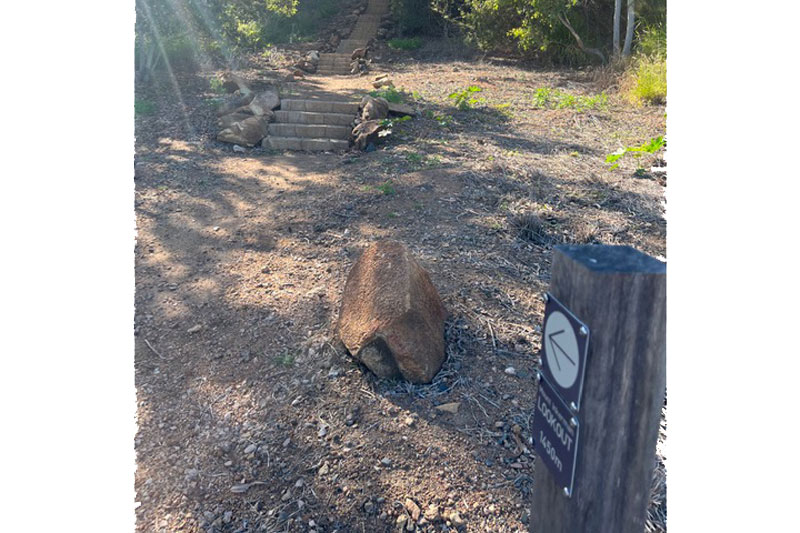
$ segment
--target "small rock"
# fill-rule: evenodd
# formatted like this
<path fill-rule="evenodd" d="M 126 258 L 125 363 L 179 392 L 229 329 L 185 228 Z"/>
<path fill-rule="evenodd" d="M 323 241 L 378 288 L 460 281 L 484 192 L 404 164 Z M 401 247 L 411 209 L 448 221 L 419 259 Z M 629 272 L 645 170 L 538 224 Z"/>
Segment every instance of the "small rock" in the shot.
<path fill-rule="evenodd" d="M 323 438 L 328 434 L 328 426 L 326 425 L 322 425 L 319 430 L 318 433 L 318 437 Z"/>
<path fill-rule="evenodd" d="M 438 506 L 434 504 L 430 504 L 425 511 L 424 518 L 431 522 L 439 521 L 440 517 L 440 514 Z"/>
<path fill-rule="evenodd" d="M 329 466 L 327 462 L 325 462 L 320 468 L 317 473 L 322 476 L 327 475 L 329 471 Z"/>
<path fill-rule="evenodd" d="M 386 467 L 390 467 L 392 463 L 391 459 L 387 457 L 385 457 L 380 460 L 381 464 Z"/>
<path fill-rule="evenodd" d="M 304 480 L 303 478 L 299 478 L 296 482 L 295 484 L 295 488 L 302 488 L 304 484 Z"/>
<path fill-rule="evenodd" d="M 242 147 L 236 144 L 234 144 L 233 147 L 233 151 L 239 153 L 243 153 L 247 151 Z"/>
<path fill-rule="evenodd" d="M 458 528 L 465 526 L 465 521 L 456 510 L 450 513 L 448 518 L 453 525 Z"/>
<path fill-rule="evenodd" d="M 226 511 L 223 516 L 223 522 L 227 524 L 231 522 L 232 518 L 232 512 L 230 511 Z"/>
<path fill-rule="evenodd" d="M 289 446 L 291 442 L 291 438 L 289 438 L 287 437 L 284 441 L 282 445 L 285 448 Z"/>
<path fill-rule="evenodd" d="M 418 521 L 421 513 L 421 510 L 417 504 L 410 498 L 405 498 L 405 506 L 410 515 L 414 522 Z"/>
<path fill-rule="evenodd" d="M 282 503 L 283 502 L 286 502 L 291 499 L 291 494 L 290 490 L 287 489 L 283 494 L 281 498 Z"/>
<path fill-rule="evenodd" d="M 453 414 L 457 413 L 459 409 L 461 402 L 451 402 L 436 406 L 436 409 L 441 411 L 446 412 Z"/>
<path fill-rule="evenodd" d="M 388 514 L 384 511 L 378 516 L 379 520 L 384 521 L 388 518 Z"/>
<path fill-rule="evenodd" d="M 404 513 L 399 515 L 396 521 L 396 523 L 402 530 L 405 526 L 407 521 L 408 521 L 408 517 L 409 516 Z"/>
<path fill-rule="evenodd" d="M 258 447 L 254 444 L 251 444 L 247 446 L 244 451 L 245 454 L 251 454 L 255 452 L 257 448 Z"/>
<path fill-rule="evenodd" d="M 413 426 L 415 422 L 413 418 L 409 416 L 404 419 L 404 424 L 409 427 Z"/>
<path fill-rule="evenodd" d="M 371 514 L 374 510 L 374 505 L 372 502 L 368 501 L 364 503 L 364 511 L 369 514 Z"/>
<path fill-rule="evenodd" d="M 509 375 L 514 376 L 518 375 L 516 369 L 512 366 L 508 366 L 510 367 L 505 368 L 504 372 Z"/>
<path fill-rule="evenodd" d="M 198 325 L 193 326 L 187 330 L 187 333 L 191 334 L 199 331 L 202 329 L 202 325 L 200 324 L 196 324 Z"/>

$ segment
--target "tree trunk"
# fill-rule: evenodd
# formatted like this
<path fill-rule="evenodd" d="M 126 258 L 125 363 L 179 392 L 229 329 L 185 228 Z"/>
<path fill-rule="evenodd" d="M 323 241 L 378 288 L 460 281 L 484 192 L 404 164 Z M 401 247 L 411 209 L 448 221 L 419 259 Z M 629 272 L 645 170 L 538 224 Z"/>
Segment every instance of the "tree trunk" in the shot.
<path fill-rule="evenodd" d="M 558 13 L 557 16 L 560 21 L 568 30 L 572 34 L 576 41 L 579 47 L 583 52 L 595 55 L 600 58 L 601 62 L 605 64 L 605 58 L 601 51 L 597 49 L 585 47 L 584 43 L 579 35 L 574 29 L 564 14 Z"/>
<path fill-rule="evenodd" d="M 627 57 L 631 55 L 631 49 L 633 34 L 635 18 L 635 0 L 627 0 L 628 12 L 626 32 L 625 42 L 624 44 L 623 55 Z"/>
<path fill-rule="evenodd" d="M 622 0 L 615 0 L 613 23 L 613 52 L 614 56 L 618 56 L 620 53 L 620 28 L 621 16 Z"/>

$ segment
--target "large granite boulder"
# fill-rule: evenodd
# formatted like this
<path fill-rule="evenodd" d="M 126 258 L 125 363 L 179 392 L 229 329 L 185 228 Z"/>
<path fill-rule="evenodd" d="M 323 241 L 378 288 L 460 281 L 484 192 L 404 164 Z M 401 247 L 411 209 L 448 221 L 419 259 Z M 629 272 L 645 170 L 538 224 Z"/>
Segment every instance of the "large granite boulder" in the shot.
<path fill-rule="evenodd" d="M 251 92 L 244 94 L 238 91 L 237 91 L 224 101 L 217 111 L 217 115 L 218 117 L 230 114 L 242 107 L 247 106 L 252 102 L 255 96 L 255 93 Z"/>
<path fill-rule="evenodd" d="M 389 111 L 389 104 L 387 100 L 381 97 L 375 98 L 370 96 L 366 96 L 362 99 L 361 106 L 362 107 L 361 116 L 364 121 L 385 119 L 388 115 Z"/>
<path fill-rule="evenodd" d="M 385 129 L 380 120 L 370 120 L 359 123 L 352 131 L 352 136 L 354 139 L 354 147 L 358 150 L 365 150 L 370 143 L 377 144 L 379 137 L 379 132 Z"/>
<path fill-rule="evenodd" d="M 280 98 L 276 89 L 267 89 L 257 93 L 249 104 L 249 108 L 254 115 L 270 115 L 272 111 L 280 106 Z"/>
<path fill-rule="evenodd" d="M 269 115 L 250 116 L 240 121 L 234 122 L 224 129 L 219 132 L 217 136 L 218 141 L 225 142 L 252 147 L 259 143 L 268 134 L 268 125 L 272 115 L 271 110 Z"/>
<path fill-rule="evenodd" d="M 337 332 L 348 351 L 381 378 L 404 378 L 413 383 L 429 383 L 440 369 L 445 358 L 444 341 L 444 321 L 447 315 L 440 298 L 427 273 L 411 255 L 407 248 L 400 242 L 385 240 L 373 244 L 365 249 L 350 271 L 344 289 Z"/>

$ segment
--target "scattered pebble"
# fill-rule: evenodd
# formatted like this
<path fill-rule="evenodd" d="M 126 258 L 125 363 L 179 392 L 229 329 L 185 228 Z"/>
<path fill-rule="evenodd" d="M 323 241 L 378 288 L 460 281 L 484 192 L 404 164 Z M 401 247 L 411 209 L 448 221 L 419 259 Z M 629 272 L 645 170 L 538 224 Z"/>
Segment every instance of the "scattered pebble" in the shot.
<path fill-rule="evenodd" d="M 247 446 L 244 451 L 245 454 L 251 454 L 255 452 L 257 448 L 258 447 L 254 444 L 251 444 Z"/>
<path fill-rule="evenodd" d="M 196 324 L 198 325 L 193 326 L 187 330 L 187 333 L 191 334 L 199 331 L 202 329 L 202 325 L 200 324 Z"/>
<path fill-rule="evenodd" d="M 391 458 L 385 457 L 380 460 L 381 464 L 386 467 L 390 467 L 392 464 Z"/>
<path fill-rule="evenodd" d="M 418 521 L 421 513 L 421 510 L 417 504 L 411 498 L 406 498 L 404 503 L 406 508 L 414 522 Z"/>
<path fill-rule="evenodd" d="M 510 367 L 505 368 L 504 372 L 508 375 L 515 376 L 517 375 L 517 370 L 512 366 L 508 366 Z"/>
<path fill-rule="evenodd" d="M 457 413 L 462 402 L 451 402 L 436 406 L 436 409 L 440 411 L 447 412 L 453 414 Z"/>

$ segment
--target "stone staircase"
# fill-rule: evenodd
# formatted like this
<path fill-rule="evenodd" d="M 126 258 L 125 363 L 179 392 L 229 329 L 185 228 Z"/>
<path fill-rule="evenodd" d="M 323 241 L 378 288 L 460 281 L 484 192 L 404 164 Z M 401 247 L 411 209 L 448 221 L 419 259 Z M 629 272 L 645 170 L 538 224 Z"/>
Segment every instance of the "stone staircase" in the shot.
<path fill-rule="evenodd" d="M 345 100 L 335 100 L 331 93 L 317 94 L 297 83 L 292 83 L 285 86 L 291 95 L 285 98 L 282 94 L 280 109 L 275 111 L 274 122 L 269 124 L 268 134 L 261 143 L 264 148 L 279 150 L 331 151 L 345 150 L 349 149 L 349 141 L 352 125 L 358 113 L 359 103 Z M 369 0 L 367 9 L 359 17 L 349 37 L 339 43 L 336 53 L 321 53 L 316 74 L 324 75 L 349 74 L 351 58 L 353 50 L 365 47 L 370 39 L 375 38 L 382 18 L 389 10 L 389 0 Z"/>
<path fill-rule="evenodd" d="M 340 41 L 336 53 L 324 53 L 320 55 L 320 61 L 318 65 L 317 73 L 324 75 L 345 75 L 350 73 L 350 65 L 352 53 L 356 49 L 365 47 L 370 39 L 375 37 L 379 28 L 382 17 L 389 11 L 389 0 L 369 0 L 367 9 L 359 17 L 351 33 L 347 39 Z"/>
<path fill-rule="evenodd" d="M 352 123 L 356 116 L 359 104 L 355 102 L 314 99 L 300 99 L 282 98 L 279 110 L 275 111 L 275 121 L 269 124 L 269 134 L 262 142 L 262 147 L 281 150 L 332 151 L 348 149 Z"/>

